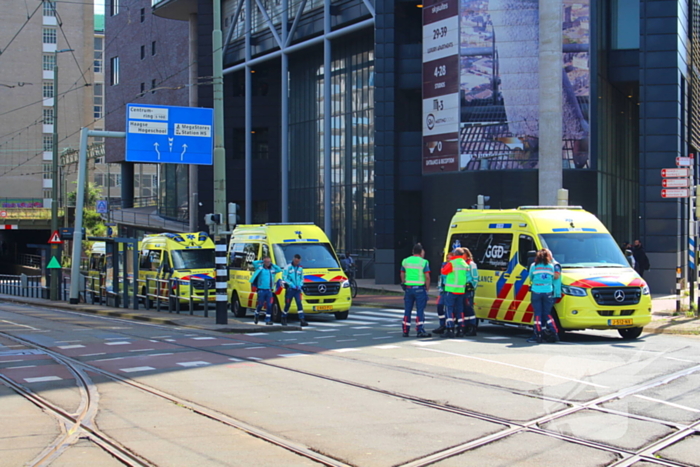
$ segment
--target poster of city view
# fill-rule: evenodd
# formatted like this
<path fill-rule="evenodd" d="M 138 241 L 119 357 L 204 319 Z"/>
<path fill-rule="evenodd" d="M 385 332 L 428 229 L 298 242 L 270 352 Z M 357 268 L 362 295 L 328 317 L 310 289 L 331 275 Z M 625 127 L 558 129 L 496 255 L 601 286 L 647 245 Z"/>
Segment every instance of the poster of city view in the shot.
<path fill-rule="evenodd" d="M 460 148 L 460 170 L 534 169 L 538 167 L 539 115 L 538 97 L 539 93 L 539 13 L 537 0 L 460 0 L 460 83 L 461 121 L 459 142 Z M 563 166 L 567 169 L 581 169 L 590 168 L 588 144 L 589 140 L 589 108 L 590 86 L 589 59 L 589 1 L 563 1 L 562 21 L 563 135 L 562 148 Z"/>

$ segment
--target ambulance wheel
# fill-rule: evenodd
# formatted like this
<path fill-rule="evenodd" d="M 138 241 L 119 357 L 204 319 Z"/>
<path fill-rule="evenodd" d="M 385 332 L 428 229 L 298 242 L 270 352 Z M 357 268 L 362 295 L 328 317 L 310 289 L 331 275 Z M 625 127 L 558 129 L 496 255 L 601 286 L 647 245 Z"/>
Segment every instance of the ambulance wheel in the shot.
<path fill-rule="evenodd" d="M 246 316 L 247 312 L 246 308 L 242 307 L 240 301 L 236 292 L 233 292 L 231 299 L 231 310 L 234 316 L 238 318 L 242 318 Z"/>
<path fill-rule="evenodd" d="M 276 323 L 280 323 L 281 321 L 281 309 L 279 305 L 278 300 L 275 298 L 273 301 L 271 313 L 271 320 Z"/>
<path fill-rule="evenodd" d="M 339 320 L 343 320 L 347 319 L 349 315 L 349 311 L 345 311 L 343 312 L 335 312 L 334 314 L 336 319 Z"/>
<path fill-rule="evenodd" d="M 643 328 L 641 327 L 636 327 L 632 328 L 626 328 L 618 329 L 618 332 L 622 338 L 622 339 L 627 340 L 633 340 L 637 338 L 642 334 Z"/>

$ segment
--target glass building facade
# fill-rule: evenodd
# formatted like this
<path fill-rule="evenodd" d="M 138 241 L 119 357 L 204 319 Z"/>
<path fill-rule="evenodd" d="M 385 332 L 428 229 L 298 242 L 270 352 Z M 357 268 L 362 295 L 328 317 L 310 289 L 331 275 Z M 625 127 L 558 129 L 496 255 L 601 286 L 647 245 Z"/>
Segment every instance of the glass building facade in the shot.
<path fill-rule="evenodd" d="M 332 232 L 331 239 L 338 250 L 369 253 L 374 249 L 374 98 L 373 94 L 374 62 L 373 41 L 366 35 L 356 40 L 348 40 L 333 49 L 331 76 L 332 85 L 331 154 Z M 293 60 L 290 66 L 290 221 L 310 221 L 320 225 L 324 225 L 324 101 L 323 92 L 325 73 L 321 54 L 310 54 L 307 59 Z"/>

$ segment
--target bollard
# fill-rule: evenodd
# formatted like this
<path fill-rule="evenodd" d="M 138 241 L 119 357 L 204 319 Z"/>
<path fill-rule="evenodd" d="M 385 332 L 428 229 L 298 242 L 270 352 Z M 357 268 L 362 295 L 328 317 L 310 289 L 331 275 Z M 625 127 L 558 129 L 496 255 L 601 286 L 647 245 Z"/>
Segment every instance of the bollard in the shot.
<path fill-rule="evenodd" d="M 676 272 L 676 313 L 680 314 L 681 310 L 681 267 L 677 267 Z"/>
<path fill-rule="evenodd" d="M 227 324 L 228 320 L 227 311 L 227 293 L 228 271 L 226 260 L 226 253 L 227 247 L 225 237 L 217 240 L 215 247 L 216 283 L 216 324 Z"/>
<path fill-rule="evenodd" d="M 205 318 L 208 318 L 208 311 L 209 293 L 208 280 L 204 280 L 204 314 Z"/>
<path fill-rule="evenodd" d="M 194 298 L 193 283 L 194 279 L 190 277 L 189 284 L 189 309 L 190 313 L 188 313 L 192 316 L 193 315 L 194 305 Z"/>
<path fill-rule="evenodd" d="M 180 302 L 181 291 L 180 286 L 180 281 L 179 279 L 175 279 L 176 287 L 176 295 L 175 300 L 176 314 L 180 314 L 181 309 Z"/>

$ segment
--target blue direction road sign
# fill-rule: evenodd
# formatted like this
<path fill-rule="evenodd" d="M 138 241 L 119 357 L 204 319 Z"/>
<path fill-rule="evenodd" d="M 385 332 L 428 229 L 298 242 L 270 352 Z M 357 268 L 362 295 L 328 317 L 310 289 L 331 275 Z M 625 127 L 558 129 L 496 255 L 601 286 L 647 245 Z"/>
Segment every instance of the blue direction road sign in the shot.
<path fill-rule="evenodd" d="M 96 203 L 96 212 L 100 214 L 106 214 L 108 211 L 108 205 L 106 200 L 98 200 Z"/>
<path fill-rule="evenodd" d="M 126 114 L 126 150 L 125 161 L 132 162 L 213 165 L 213 110 L 205 108 L 128 104 Z"/>

